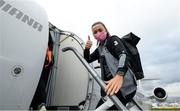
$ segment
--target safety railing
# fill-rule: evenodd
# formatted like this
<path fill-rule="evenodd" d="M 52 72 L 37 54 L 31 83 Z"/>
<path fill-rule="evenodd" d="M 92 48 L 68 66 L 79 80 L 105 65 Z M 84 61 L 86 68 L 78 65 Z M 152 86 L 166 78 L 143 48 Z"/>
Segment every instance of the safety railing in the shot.
<path fill-rule="evenodd" d="M 77 57 L 82 63 L 88 71 L 97 82 L 104 91 L 105 89 L 106 84 L 105 86 L 105 84 L 94 69 L 91 67 L 83 57 L 75 48 L 71 47 L 66 47 L 61 50 L 64 52 L 69 51 L 69 50 L 73 52 L 74 52 L 74 53 Z M 123 111 L 127 111 L 128 110 L 121 102 L 117 97 L 116 95 L 111 95 L 113 96 L 109 96 L 109 97 L 114 104 L 117 108 L 123 110 Z"/>

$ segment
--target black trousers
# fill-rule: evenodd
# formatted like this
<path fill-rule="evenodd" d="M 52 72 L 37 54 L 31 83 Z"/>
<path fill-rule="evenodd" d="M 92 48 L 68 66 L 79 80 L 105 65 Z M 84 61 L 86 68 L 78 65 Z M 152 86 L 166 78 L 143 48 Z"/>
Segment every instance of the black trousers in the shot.
<path fill-rule="evenodd" d="M 46 104 L 46 100 L 47 96 L 46 87 L 49 75 L 50 69 L 50 67 L 46 67 L 48 68 L 43 69 L 39 82 L 34 96 L 30 106 L 31 108 L 32 106 L 33 110 L 37 110 L 38 105 L 42 104 L 42 103 Z"/>
<path fill-rule="evenodd" d="M 120 101 L 121 101 L 123 105 L 126 105 L 127 103 L 130 102 L 135 95 L 136 94 L 136 91 L 133 92 L 125 97 L 125 98 L 122 95 L 120 91 L 116 95 Z M 96 108 L 98 108 L 99 106 L 102 105 L 104 102 L 102 98 L 99 101 L 97 105 Z M 118 110 L 117 107 L 114 105 L 107 110 Z M 101 89 L 102 90 L 102 89 Z M 101 92 L 102 92 L 102 91 Z"/>

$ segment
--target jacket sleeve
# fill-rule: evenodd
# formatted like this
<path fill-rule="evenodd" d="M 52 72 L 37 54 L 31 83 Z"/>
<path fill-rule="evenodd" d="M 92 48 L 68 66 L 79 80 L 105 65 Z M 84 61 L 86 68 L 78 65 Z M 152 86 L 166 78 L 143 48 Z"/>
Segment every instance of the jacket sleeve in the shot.
<path fill-rule="evenodd" d="M 112 38 L 111 36 L 107 42 L 107 47 L 110 52 L 113 56 L 119 60 L 119 64 L 118 66 L 117 73 L 121 73 L 119 74 L 124 75 L 126 73 L 127 69 L 126 65 L 127 59 L 127 54 L 124 46 L 122 42 L 119 37 L 115 36 L 112 36 Z"/>
<path fill-rule="evenodd" d="M 87 62 L 90 63 L 96 60 L 98 60 L 99 56 L 98 48 L 96 48 L 94 52 L 91 54 L 90 55 L 90 50 L 89 49 L 85 49 L 84 52 L 84 57 Z"/>

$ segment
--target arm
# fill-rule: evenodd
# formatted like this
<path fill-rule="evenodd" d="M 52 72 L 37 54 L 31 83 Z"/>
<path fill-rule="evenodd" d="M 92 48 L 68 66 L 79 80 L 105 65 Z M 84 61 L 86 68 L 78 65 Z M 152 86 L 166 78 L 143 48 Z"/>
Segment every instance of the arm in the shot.
<path fill-rule="evenodd" d="M 87 49 L 87 47 L 84 51 L 84 57 L 88 63 L 90 63 L 98 59 L 99 58 L 99 54 L 98 49 L 97 47 L 94 52 L 91 54 L 90 53 L 90 49 Z"/>
<path fill-rule="evenodd" d="M 109 51 L 110 51 L 113 56 L 119 60 L 119 63 L 117 73 L 121 75 L 124 75 L 126 73 L 127 69 L 126 65 L 127 59 L 126 49 L 125 48 L 121 40 L 117 36 L 113 36 L 108 40 L 107 45 L 107 47 Z"/>
<path fill-rule="evenodd" d="M 106 83 L 107 85 L 105 90 L 108 96 L 109 95 L 113 95 L 113 94 L 118 92 L 122 86 L 123 82 L 123 79 L 125 74 L 127 70 L 126 63 L 127 59 L 126 55 L 126 51 L 123 44 L 122 43 L 120 39 L 116 36 L 112 36 L 107 42 L 107 44 L 106 44 L 108 49 L 114 57 L 118 59 L 119 61 L 119 63 L 116 75 L 111 79 L 112 80 L 106 81 Z"/>
<path fill-rule="evenodd" d="M 97 47 L 96 49 L 91 55 L 90 53 L 90 49 L 92 45 L 92 41 L 90 40 L 90 36 L 88 36 L 88 40 L 87 40 L 84 52 L 84 57 L 87 62 L 90 63 L 98 59 L 99 58 L 99 54 L 98 49 Z"/>

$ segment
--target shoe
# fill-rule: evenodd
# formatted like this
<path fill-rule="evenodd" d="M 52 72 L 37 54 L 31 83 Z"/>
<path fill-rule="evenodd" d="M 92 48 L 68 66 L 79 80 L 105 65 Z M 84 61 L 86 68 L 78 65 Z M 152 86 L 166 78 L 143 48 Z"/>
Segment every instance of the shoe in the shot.
<path fill-rule="evenodd" d="M 40 104 L 39 106 L 38 104 L 38 111 L 47 111 L 47 110 L 44 104 Z"/>

